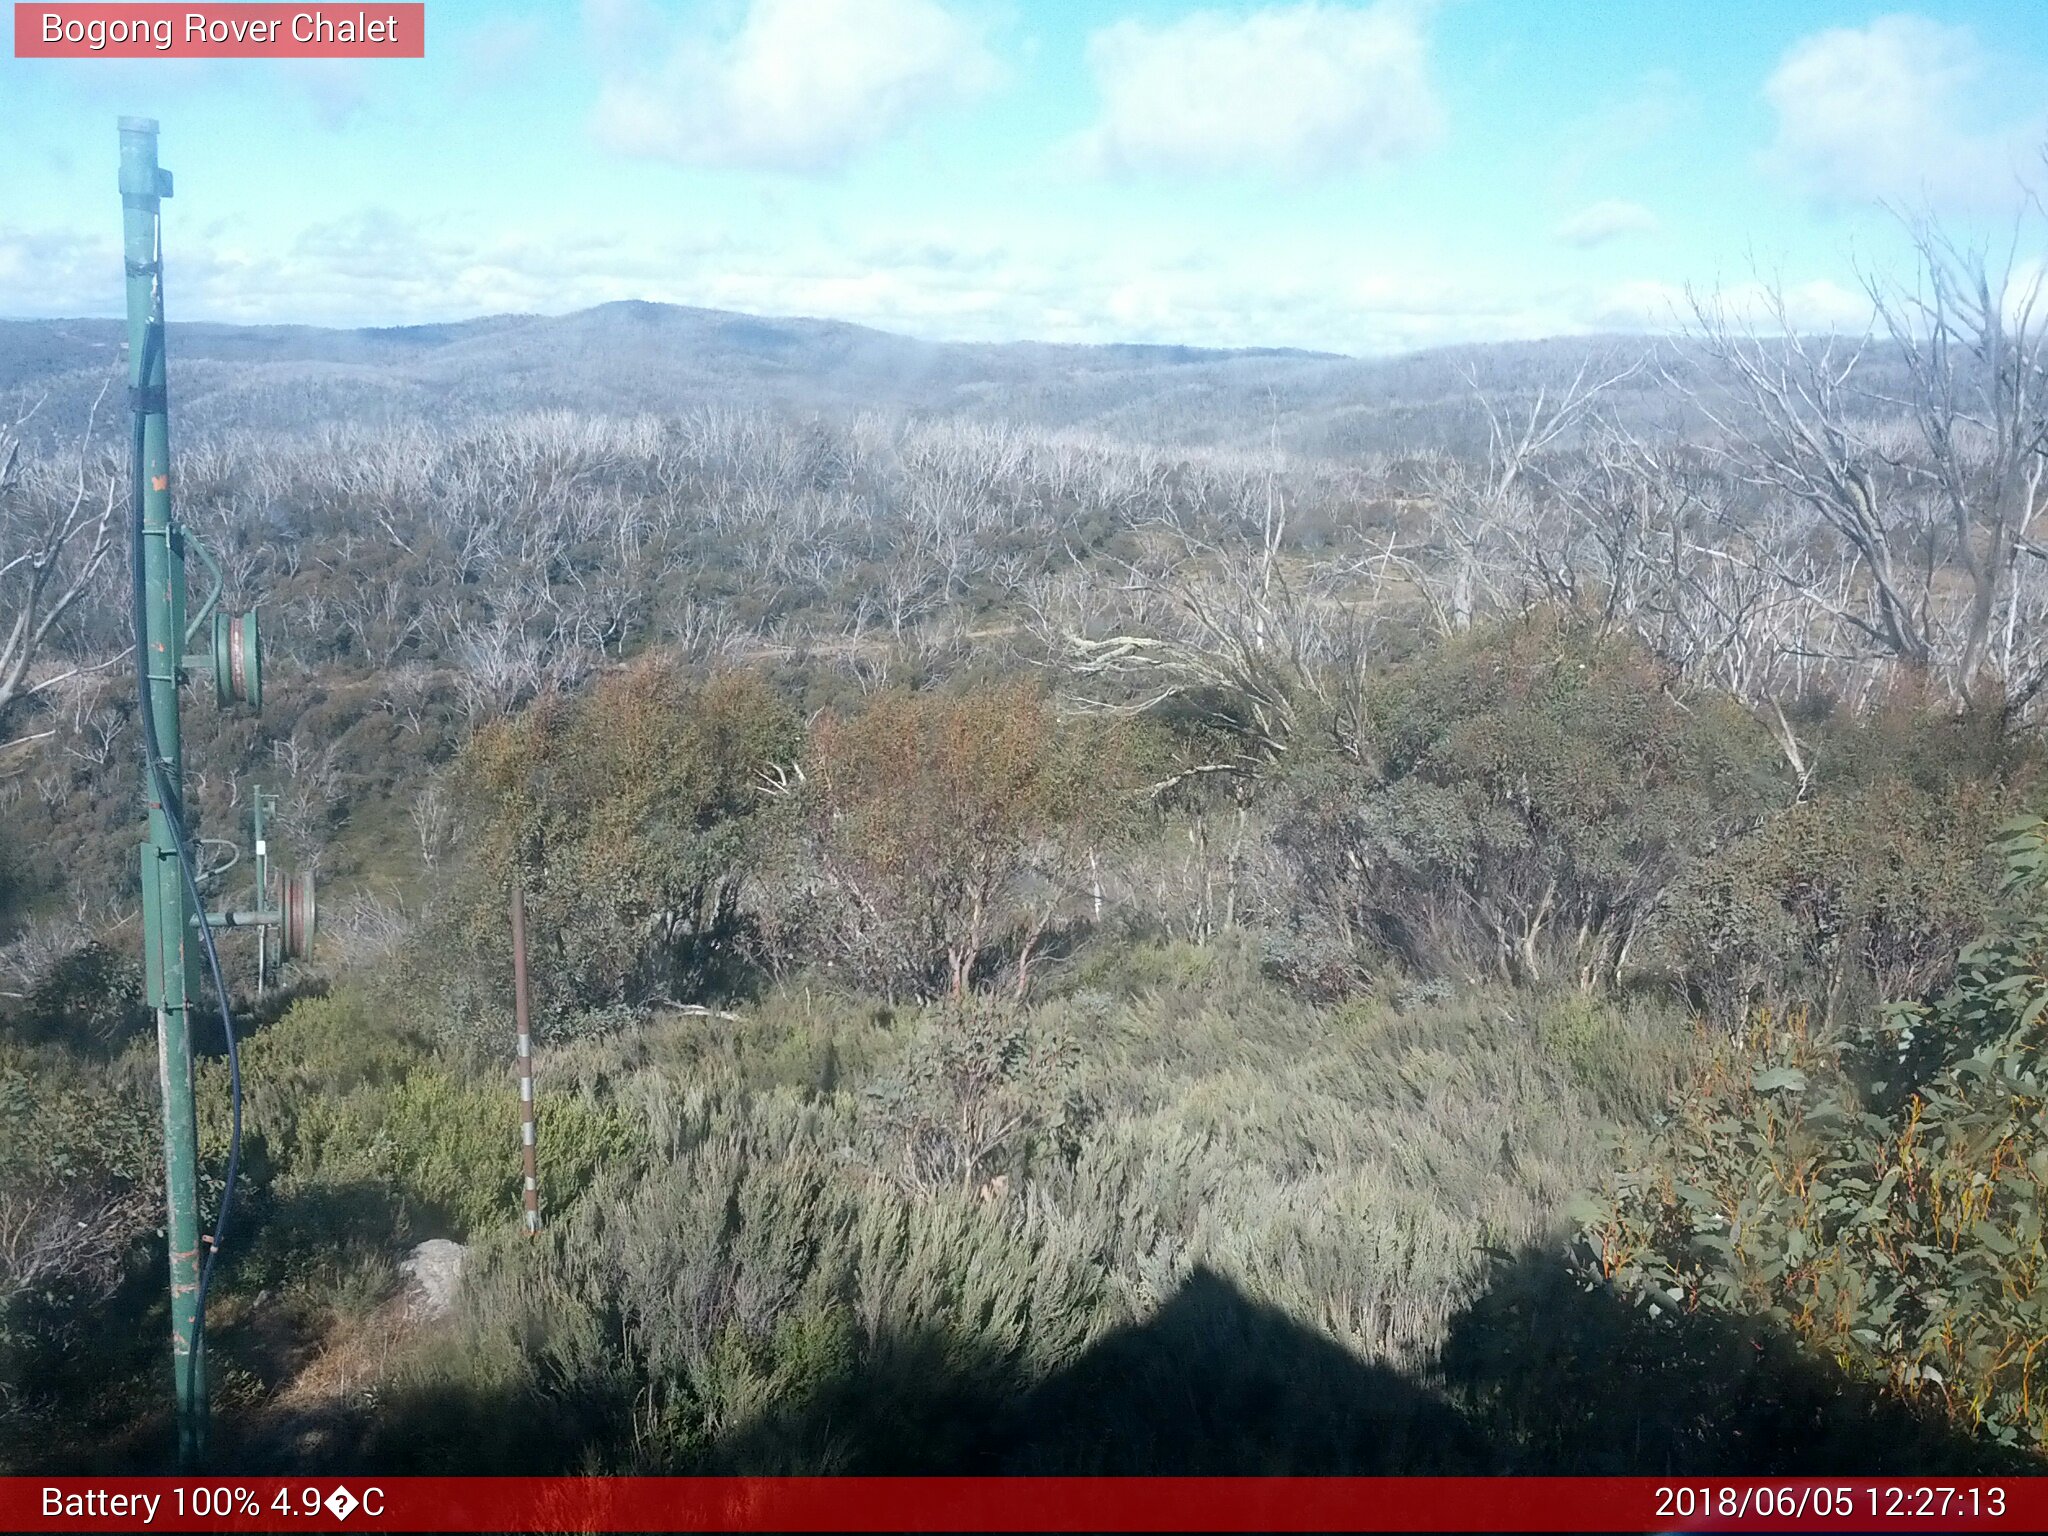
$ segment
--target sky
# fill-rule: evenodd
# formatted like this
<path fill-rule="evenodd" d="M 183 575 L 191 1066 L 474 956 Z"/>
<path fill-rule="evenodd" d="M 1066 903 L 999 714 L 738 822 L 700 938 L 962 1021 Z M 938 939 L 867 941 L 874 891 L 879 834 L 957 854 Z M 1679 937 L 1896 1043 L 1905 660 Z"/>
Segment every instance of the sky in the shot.
<path fill-rule="evenodd" d="M 156 116 L 177 194 L 166 206 L 167 303 L 172 319 L 382 326 L 577 308 L 622 297 L 843 319 L 933 339 L 1168 342 L 1381 354 L 1443 344 L 1618 330 L 1672 330 L 1691 290 L 1752 306 L 1763 284 L 1782 290 L 1800 327 L 1862 326 L 1862 280 L 1906 272 L 1902 215 L 1931 214 L 1966 240 L 2010 244 L 2027 191 L 2048 185 L 2048 16 L 2037 0 L 1926 4 L 1915 10 L 1782 0 L 1426 0 L 1188 5 L 1159 0 L 590 0 L 581 5 L 432 0 L 422 60 L 0 60 L 0 317 L 117 315 L 121 304 L 116 116 Z M 2022 260 L 2048 250 L 2034 227 Z"/>

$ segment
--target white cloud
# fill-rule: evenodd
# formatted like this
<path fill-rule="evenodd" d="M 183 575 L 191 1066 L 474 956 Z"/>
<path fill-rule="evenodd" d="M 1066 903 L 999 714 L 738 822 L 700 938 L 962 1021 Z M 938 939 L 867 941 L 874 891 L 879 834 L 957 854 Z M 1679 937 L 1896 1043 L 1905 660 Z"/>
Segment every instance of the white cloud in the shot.
<path fill-rule="evenodd" d="M 123 301 L 120 282 L 121 247 L 118 231 L 98 230 L 89 235 L 73 230 L 0 228 L 0 314 L 8 317 L 65 316 L 115 313 Z"/>
<path fill-rule="evenodd" d="M 1592 247 L 1630 236 L 1653 234 L 1659 230 L 1660 222 L 1649 209 L 1631 201 L 1610 199 L 1593 203 L 1561 222 L 1553 231 L 1554 238 L 1565 244 L 1580 247 Z"/>
<path fill-rule="evenodd" d="M 2018 197 L 2017 173 L 2048 123 L 2043 117 L 1986 123 L 1982 106 L 1988 61 L 1973 31 L 1907 13 L 1882 17 L 1863 28 L 1835 28 L 1806 37 L 1788 50 L 1764 86 L 1777 118 L 1776 138 L 1766 156 L 1767 165 L 1822 202 L 1888 199 L 1965 206 L 2011 205 Z"/>
<path fill-rule="evenodd" d="M 1431 83 L 1422 5 L 1393 0 L 1362 7 L 1311 2 L 1238 14 L 1204 10 L 1158 26 L 1128 18 L 1092 34 L 1087 53 L 1102 101 L 1101 117 L 1084 142 L 1089 160 L 1107 172 L 1266 171 L 1295 177 L 1346 170 L 1397 158 L 1433 143 L 1441 131 L 1443 114 Z"/>
<path fill-rule="evenodd" d="M 599 55 L 601 84 L 592 124 L 599 141 L 619 151 L 686 163 L 807 172 L 833 171 L 931 108 L 986 90 L 995 75 L 994 60 L 975 29 L 937 0 L 752 0 L 736 35 L 720 40 L 686 28 L 678 35 L 667 16 L 627 0 L 606 0 L 587 9 Z"/>

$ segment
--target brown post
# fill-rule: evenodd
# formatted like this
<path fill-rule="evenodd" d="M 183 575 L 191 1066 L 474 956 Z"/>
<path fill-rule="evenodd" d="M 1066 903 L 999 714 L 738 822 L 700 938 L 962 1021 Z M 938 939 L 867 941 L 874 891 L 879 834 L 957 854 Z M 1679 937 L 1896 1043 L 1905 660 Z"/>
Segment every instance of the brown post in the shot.
<path fill-rule="evenodd" d="M 515 875 L 512 894 L 511 911 L 522 1150 L 524 1220 L 529 1237 L 539 1232 L 536 1131 L 532 1070 L 532 1045 L 529 1014 L 523 882 Z"/>

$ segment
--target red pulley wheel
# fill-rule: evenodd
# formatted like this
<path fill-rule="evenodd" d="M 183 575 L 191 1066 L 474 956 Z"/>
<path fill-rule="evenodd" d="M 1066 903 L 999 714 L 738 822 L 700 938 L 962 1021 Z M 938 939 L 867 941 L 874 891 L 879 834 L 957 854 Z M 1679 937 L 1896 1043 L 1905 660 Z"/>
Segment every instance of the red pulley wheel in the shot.
<path fill-rule="evenodd" d="M 281 951 L 287 959 L 302 960 L 310 956 L 316 928 L 316 902 L 314 876 L 309 872 L 285 877 L 281 883 Z"/>

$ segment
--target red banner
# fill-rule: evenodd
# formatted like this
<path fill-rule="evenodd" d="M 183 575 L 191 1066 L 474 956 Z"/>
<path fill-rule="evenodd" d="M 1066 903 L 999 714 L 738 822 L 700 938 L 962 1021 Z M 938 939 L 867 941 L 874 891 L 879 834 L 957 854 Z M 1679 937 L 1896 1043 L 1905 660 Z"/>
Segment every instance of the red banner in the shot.
<path fill-rule="evenodd" d="M 1404 1531 L 1409 1532 L 1951 1531 L 2048 1529 L 2048 1479 L 1418 1478 L 246 1478 L 223 1475 L 212 1478 L 0 1478 L 0 1528 L 11 1531 L 802 1532 L 1250 1532 Z"/>
<path fill-rule="evenodd" d="M 233 3 L 191 4 L 19 3 L 14 4 L 14 52 L 16 57 L 107 58 L 187 57 L 304 58 L 366 57 L 424 58 L 424 3 L 317 4 Z"/>

